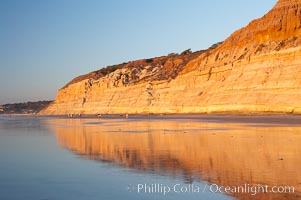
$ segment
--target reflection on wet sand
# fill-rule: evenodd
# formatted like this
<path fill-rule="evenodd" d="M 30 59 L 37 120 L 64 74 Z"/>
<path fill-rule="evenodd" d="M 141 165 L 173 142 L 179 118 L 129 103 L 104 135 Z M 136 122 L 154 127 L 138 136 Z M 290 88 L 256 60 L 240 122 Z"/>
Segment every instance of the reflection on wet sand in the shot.
<path fill-rule="evenodd" d="M 134 121 L 128 120 L 80 119 L 53 119 L 48 122 L 55 131 L 57 140 L 60 145 L 76 153 L 93 160 L 108 161 L 119 165 L 148 173 L 153 173 L 171 176 L 183 177 L 186 182 L 199 181 L 205 181 L 225 186 L 239 186 L 245 184 L 267 184 L 271 186 L 281 186 L 286 185 L 295 187 L 295 194 L 258 194 L 254 196 L 247 194 L 231 194 L 241 199 L 299 199 L 301 188 L 301 174 L 299 170 L 301 163 L 301 126 L 259 126 L 235 123 L 211 123 L 199 121 L 187 120 L 138 120 Z"/>

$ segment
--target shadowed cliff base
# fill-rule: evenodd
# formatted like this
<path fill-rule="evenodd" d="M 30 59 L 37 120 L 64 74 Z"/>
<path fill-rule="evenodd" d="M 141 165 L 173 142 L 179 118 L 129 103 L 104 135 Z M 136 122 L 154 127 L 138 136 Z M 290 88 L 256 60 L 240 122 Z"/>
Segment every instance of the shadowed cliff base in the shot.
<path fill-rule="evenodd" d="M 245 114 L 264 113 L 277 114 L 275 113 L 297 114 L 301 113 L 301 62 L 301 0 L 279 0 L 272 10 L 260 18 L 253 21 L 243 28 L 235 32 L 223 42 L 217 44 L 206 50 L 193 53 L 188 50 L 179 55 L 173 54 L 156 58 L 140 60 L 109 67 L 74 79 L 58 91 L 55 101 L 46 109 L 39 113 L 52 115 L 61 114 L 106 114 L 129 113 L 133 114 L 144 113 L 240 113 Z"/>

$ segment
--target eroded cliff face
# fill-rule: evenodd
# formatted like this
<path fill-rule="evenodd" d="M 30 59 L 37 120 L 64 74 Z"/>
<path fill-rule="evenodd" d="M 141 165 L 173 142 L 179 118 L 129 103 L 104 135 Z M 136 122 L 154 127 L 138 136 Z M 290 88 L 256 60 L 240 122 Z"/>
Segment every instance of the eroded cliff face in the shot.
<path fill-rule="evenodd" d="M 204 113 L 223 112 L 260 113 L 264 112 L 301 113 L 301 52 L 301 0 L 279 0 L 273 9 L 261 18 L 253 21 L 247 26 L 235 32 L 221 44 L 214 45 L 207 50 L 193 53 L 186 51 L 179 55 L 173 55 L 150 59 L 136 61 L 119 65 L 106 73 L 94 72 L 77 78 L 58 91 L 55 102 L 40 114 L 59 114 L 78 113 L 85 114 L 108 113 Z"/>

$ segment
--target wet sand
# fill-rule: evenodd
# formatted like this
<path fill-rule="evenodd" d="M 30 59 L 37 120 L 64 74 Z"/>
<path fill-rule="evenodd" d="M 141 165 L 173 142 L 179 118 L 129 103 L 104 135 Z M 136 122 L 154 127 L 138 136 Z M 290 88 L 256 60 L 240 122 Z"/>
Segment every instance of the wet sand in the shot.
<path fill-rule="evenodd" d="M 301 133 L 300 116 L 257 116 L 187 115 L 169 115 L 167 116 L 131 116 L 127 119 L 114 116 L 98 119 L 93 118 L 71 119 L 55 119 L 47 120 L 56 134 L 57 141 L 60 145 L 85 158 L 110 163 L 144 173 L 153 173 L 168 176 L 182 177 L 185 182 L 204 181 L 221 185 L 228 185 L 233 186 L 247 184 L 267 184 L 273 186 L 287 185 L 296 187 L 296 192 L 292 194 L 258 194 L 255 198 L 249 194 L 230 194 L 238 199 L 301 199 L 301 175 L 298 170 L 301 165 Z"/>
<path fill-rule="evenodd" d="M 153 119 L 160 119 L 164 120 L 175 119 L 188 119 L 206 121 L 217 121 L 223 123 L 247 123 L 268 124 L 284 124 L 297 125 L 301 124 L 301 115 L 286 114 L 259 114 L 261 115 L 255 114 L 242 115 L 234 114 L 130 114 L 127 118 L 134 119 L 146 120 Z M 104 114 L 99 116 L 95 115 L 87 115 L 89 114 L 81 115 L 74 115 L 73 117 L 69 117 L 66 115 L 48 115 L 26 114 L 0 114 L 0 117 L 28 117 L 51 118 L 65 118 L 94 119 L 98 118 L 103 119 L 121 119 L 126 118 L 126 114 Z"/>

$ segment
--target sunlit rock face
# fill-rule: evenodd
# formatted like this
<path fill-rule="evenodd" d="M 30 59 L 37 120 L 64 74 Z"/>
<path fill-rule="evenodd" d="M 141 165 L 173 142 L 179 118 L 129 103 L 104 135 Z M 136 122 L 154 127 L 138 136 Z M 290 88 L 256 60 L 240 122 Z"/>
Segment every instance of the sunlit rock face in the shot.
<path fill-rule="evenodd" d="M 268 13 L 261 18 L 253 21 L 243 28 L 235 32 L 221 44 L 217 44 L 207 50 L 194 53 L 187 51 L 182 54 L 136 61 L 119 65 L 111 72 L 90 74 L 77 78 L 58 92 L 55 102 L 40 114 L 65 114 L 72 113 L 76 114 L 119 113 L 211 113 L 218 112 L 251 113 L 301 113 L 301 45 L 301 0 L 280 0 Z"/>
<path fill-rule="evenodd" d="M 61 119 L 57 120 L 50 120 L 58 142 L 62 147 L 66 148 L 79 155 L 92 160 L 97 160 L 132 169 L 145 173 L 152 173 L 174 177 L 181 177 L 185 182 L 204 181 L 225 186 L 239 186 L 245 184 L 266 184 L 270 186 L 295 186 L 295 193 L 261 194 L 254 196 L 246 193 L 230 194 L 242 199 L 300 199 L 301 185 L 300 186 L 301 175 L 298 171 L 301 164 L 301 138 L 299 133 L 301 129 L 298 125 L 289 127 L 283 126 L 279 127 L 266 125 L 256 126 L 245 124 L 226 123 L 222 124 L 204 121 L 200 122 L 192 120 L 151 120 L 137 121 L 86 119 L 88 120 L 72 119 Z"/>
<path fill-rule="evenodd" d="M 301 0 L 279 0 L 274 8 L 261 18 L 251 22 L 245 27 L 235 32 L 228 38 L 216 49 L 208 52 L 195 61 L 196 63 L 189 66 L 187 70 L 191 70 L 196 68 L 201 67 L 223 65 L 235 62 L 236 61 L 245 59 L 249 60 L 255 56 L 281 50 L 295 47 L 300 45 L 301 23 Z"/>

